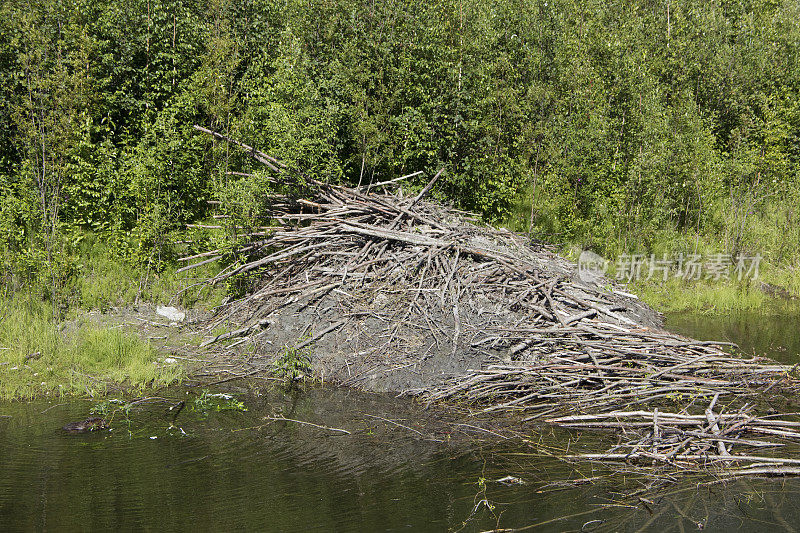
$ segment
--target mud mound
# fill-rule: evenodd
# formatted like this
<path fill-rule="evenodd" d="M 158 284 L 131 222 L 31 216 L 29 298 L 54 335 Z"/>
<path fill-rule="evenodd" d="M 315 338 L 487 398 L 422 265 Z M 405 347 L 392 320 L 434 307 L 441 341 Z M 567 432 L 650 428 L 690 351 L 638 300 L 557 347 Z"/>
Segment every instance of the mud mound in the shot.
<path fill-rule="evenodd" d="M 657 327 L 658 315 L 637 300 L 618 293 L 610 282 L 588 283 L 579 280 L 574 265 L 527 238 L 502 229 L 478 225 L 464 213 L 422 200 L 424 192 L 412 197 L 315 183 L 313 197 L 293 200 L 282 199 L 273 218 L 282 225 L 260 241 L 248 244 L 248 260 L 214 279 L 212 284 L 235 275 L 255 274 L 257 288 L 245 298 L 224 307 L 211 327 L 227 322 L 235 330 L 205 342 L 236 338 L 253 342 L 259 353 L 277 354 L 287 347 L 311 351 L 314 372 L 327 379 L 372 390 L 421 392 L 439 382 L 493 362 L 532 361 L 562 350 L 558 339 L 583 322 Z M 532 332 L 543 332 L 543 342 L 532 342 Z"/>

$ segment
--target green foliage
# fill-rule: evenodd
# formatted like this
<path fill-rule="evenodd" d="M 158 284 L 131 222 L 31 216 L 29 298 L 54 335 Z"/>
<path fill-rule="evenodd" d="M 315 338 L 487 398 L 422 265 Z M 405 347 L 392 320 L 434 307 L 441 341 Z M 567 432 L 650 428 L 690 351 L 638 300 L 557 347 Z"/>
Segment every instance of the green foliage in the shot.
<path fill-rule="evenodd" d="M 90 414 L 98 416 L 102 418 L 106 418 L 116 411 L 114 405 L 118 404 L 123 405 L 123 408 L 126 413 L 130 410 L 125 408 L 129 405 L 121 400 L 115 399 L 110 399 L 108 400 L 104 400 L 94 405 L 90 410 Z"/>
<path fill-rule="evenodd" d="M 201 251 L 209 244 L 222 250 L 226 265 L 238 261 L 237 249 L 269 210 L 269 194 L 302 194 L 303 180 L 262 169 L 238 150 L 194 131 L 194 123 L 228 134 L 283 160 L 309 177 L 334 182 L 369 183 L 420 170 L 426 172 L 403 187 L 418 189 L 440 168 L 447 170 L 433 196 L 545 240 L 576 243 L 609 256 L 664 247 L 665 240 L 715 242 L 717 250 L 733 253 L 759 251 L 771 261 L 796 262 L 800 227 L 796 208 L 800 186 L 800 19 L 795 3 L 769 0 L 719 4 L 695 0 L 674 4 L 499 0 L 419 2 L 165 0 L 114 2 L 7 0 L 0 9 L 0 86 L 6 105 L 0 107 L 0 262 L 3 285 L 30 289 L 62 306 L 80 272 L 69 266 L 77 230 L 96 233 L 111 253 L 149 276 L 169 271 L 177 253 Z M 186 235 L 185 223 L 206 220 L 211 214 L 226 215 L 224 236 Z"/>
<path fill-rule="evenodd" d="M 274 373 L 288 382 L 292 382 L 306 377 L 311 371 L 311 359 L 307 350 L 286 346 L 273 363 L 274 369 Z"/>
<path fill-rule="evenodd" d="M 212 393 L 207 390 L 203 390 L 201 394 L 192 401 L 192 409 L 206 414 L 210 411 L 235 410 L 238 411 L 248 411 L 243 402 L 240 401 L 231 395 L 223 393 Z"/>

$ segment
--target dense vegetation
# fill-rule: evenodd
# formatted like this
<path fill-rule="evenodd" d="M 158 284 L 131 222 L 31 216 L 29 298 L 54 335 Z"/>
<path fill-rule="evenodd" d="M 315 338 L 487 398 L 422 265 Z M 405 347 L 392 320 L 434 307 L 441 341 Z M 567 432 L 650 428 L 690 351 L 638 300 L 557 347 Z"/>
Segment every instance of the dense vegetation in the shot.
<path fill-rule="evenodd" d="M 258 192 L 269 186 L 263 169 L 248 177 L 226 173 L 253 169 L 245 157 L 191 129 L 197 123 L 230 135 L 305 169 L 309 175 L 334 182 L 365 183 L 424 169 L 428 177 L 442 166 L 447 170 L 438 197 L 546 240 L 579 244 L 611 256 L 627 251 L 685 250 L 701 246 L 729 253 L 758 251 L 776 264 L 796 261 L 800 239 L 800 3 L 776 0 L 674 0 L 615 2 L 560 0 L 395 1 L 311 0 L 3 0 L 0 15 L 0 270 L 3 286 L 62 298 L 86 272 L 78 258 L 87 238 L 122 263 L 154 272 L 170 266 L 177 240 L 206 245 L 208 236 L 187 237 L 186 223 L 209 218 L 212 199 L 258 199 Z"/>

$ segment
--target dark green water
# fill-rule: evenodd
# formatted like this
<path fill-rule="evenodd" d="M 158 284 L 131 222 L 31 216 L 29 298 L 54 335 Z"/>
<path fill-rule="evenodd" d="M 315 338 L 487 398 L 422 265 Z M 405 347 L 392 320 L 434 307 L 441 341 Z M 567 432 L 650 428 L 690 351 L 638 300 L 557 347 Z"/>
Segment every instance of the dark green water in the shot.
<path fill-rule="evenodd" d="M 741 313 L 719 316 L 694 315 L 682 313 L 667 316 L 666 321 L 667 328 L 678 333 L 701 340 L 716 340 L 734 342 L 738 344 L 741 352 L 766 356 L 788 364 L 800 363 L 800 315 L 770 316 L 766 317 L 756 313 Z"/>
<path fill-rule="evenodd" d="M 274 390 L 228 389 L 249 408 L 246 412 L 183 410 L 173 425 L 166 404 L 145 405 L 113 420 L 113 431 L 71 436 L 58 429 L 66 423 L 85 418 L 96 401 L 64 401 L 0 404 L 0 531 L 485 531 L 497 527 L 541 531 L 706 531 L 791 531 L 800 526 L 800 479 L 755 479 L 716 484 L 713 479 L 688 478 L 661 490 L 632 495 L 651 481 L 634 474 L 609 474 L 588 464 L 576 468 L 534 452 L 545 446 L 563 446 L 569 434 L 538 433 L 534 426 L 512 428 L 530 440 L 501 444 L 489 434 L 456 424 L 463 421 L 445 413 L 424 410 L 409 400 L 337 390 L 310 388 L 288 393 Z M 788 362 L 798 360 L 797 328 L 787 329 L 792 321 L 762 319 L 754 330 L 709 318 L 670 324 L 678 330 L 701 337 L 719 338 L 721 332 L 740 344 L 762 351 L 767 347 Z M 264 420 L 278 415 L 350 431 L 350 435 L 291 422 Z M 581 437 L 570 449 L 592 450 L 602 437 Z M 511 475 L 524 480 L 524 484 L 503 485 L 495 480 Z M 164 394 L 173 399 L 197 397 L 181 389 Z M 603 478 L 576 485 L 573 480 L 595 476 Z M 395 421 L 411 429 L 385 422 L 375 416 Z"/>
<path fill-rule="evenodd" d="M 0 531 L 82 531 L 133 530 L 160 531 L 445 531 L 466 524 L 466 532 L 493 527 L 502 510 L 501 521 L 524 525 L 556 516 L 562 507 L 561 494 L 541 495 L 491 481 L 510 473 L 500 469 L 521 460 L 498 459 L 496 445 L 489 451 L 448 421 L 434 417 L 403 400 L 348 392 L 311 389 L 301 393 L 272 392 L 258 396 L 243 392 L 237 395 L 248 406 L 248 412 L 224 411 L 203 414 L 184 409 L 172 428 L 166 406 L 153 404 L 130 413 L 130 423 L 121 417 L 112 422 L 113 430 L 72 436 L 58 429 L 67 422 L 86 418 L 93 401 L 13 403 L 0 406 Z M 351 431 L 349 435 L 289 422 L 263 420 L 276 414 Z M 381 416 L 424 432 L 425 437 L 366 415 Z M 568 478 L 571 469 L 566 465 L 554 464 L 548 467 Z M 493 513 L 477 502 L 487 497 L 497 505 Z M 546 477 L 534 467 L 525 476 Z"/>

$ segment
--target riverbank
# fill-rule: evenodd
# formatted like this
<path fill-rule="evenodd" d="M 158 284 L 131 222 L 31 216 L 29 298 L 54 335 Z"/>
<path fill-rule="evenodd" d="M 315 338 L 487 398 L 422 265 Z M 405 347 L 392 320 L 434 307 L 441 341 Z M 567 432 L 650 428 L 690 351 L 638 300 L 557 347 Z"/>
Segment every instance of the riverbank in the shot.
<path fill-rule="evenodd" d="M 634 292 L 647 304 L 665 314 L 681 312 L 714 315 L 722 315 L 743 312 L 765 316 L 784 316 L 800 314 L 800 276 L 792 269 L 775 269 L 768 271 L 758 279 L 741 281 L 733 280 L 724 280 L 714 281 L 708 280 L 688 281 L 680 279 L 670 279 L 665 282 L 657 281 L 640 281 L 630 284 L 629 289 Z"/>
<path fill-rule="evenodd" d="M 156 388 L 180 382 L 187 375 L 182 365 L 164 363 L 165 355 L 155 340 L 136 328 L 122 324 L 97 311 L 79 313 L 73 319 L 60 322 L 53 321 L 52 310 L 47 304 L 32 298 L 13 296 L 0 300 L 3 326 L 0 330 L 0 399 L 31 399 L 37 397 L 83 396 L 94 397 L 119 389 L 135 394 L 150 388 Z"/>

